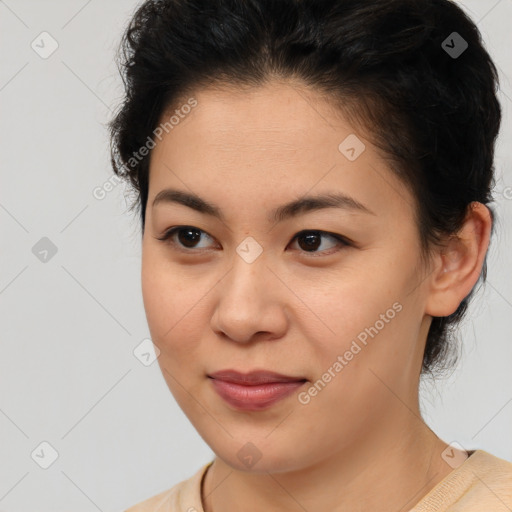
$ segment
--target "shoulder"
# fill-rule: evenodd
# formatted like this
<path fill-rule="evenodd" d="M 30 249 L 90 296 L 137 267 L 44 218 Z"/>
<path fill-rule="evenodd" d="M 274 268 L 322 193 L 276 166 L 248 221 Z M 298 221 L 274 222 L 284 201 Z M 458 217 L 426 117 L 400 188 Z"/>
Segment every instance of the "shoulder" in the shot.
<path fill-rule="evenodd" d="M 194 475 L 187 479 L 181 481 L 171 488 L 142 501 L 127 509 L 123 512 L 203 512 L 201 497 L 201 484 L 205 473 L 212 461 L 200 468 Z"/>
<path fill-rule="evenodd" d="M 453 512 L 479 512 L 486 510 L 497 512 L 509 512 L 512 508 L 512 463 L 508 461 L 495 456 L 483 450 L 475 450 L 465 461 L 437 485 L 411 510 L 415 512 L 429 512 L 433 511 L 440 512 L 448 511 Z"/>
<path fill-rule="evenodd" d="M 473 484 L 460 499 L 460 503 L 471 503 L 473 507 L 477 504 L 484 506 L 489 510 L 498 511 L 508 511 L 512 509 L 512 463 L 487 452 L 482 450 L 478 450 L 467 460 L 470 461 L 474 456 L 473 463 L 467 466 L 471 474 Z"/>

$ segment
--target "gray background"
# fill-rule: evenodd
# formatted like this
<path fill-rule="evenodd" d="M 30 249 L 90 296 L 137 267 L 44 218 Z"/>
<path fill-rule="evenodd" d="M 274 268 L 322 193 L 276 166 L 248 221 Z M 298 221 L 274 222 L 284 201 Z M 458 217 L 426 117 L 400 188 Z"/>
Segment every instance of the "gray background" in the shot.
<path fill-rule="evenodd" d="M 100 201 L 92 193 L 111 177 L 106 124 L 123 93 L 113 58 L 122 30 L 138 2 L 122 0 L 63 1 L 0 0 L 0 127 L 1 161 L 0 216 L 1 229 L 0 290 L 2 329 L 0 368 L 0 511 L 119 511 L 167 488 L 194 473 L 214 455 L 182 413 L 167 388 L 156 362 L 148 367 L 133 355 L 137 346 L 149 336 L 140 289 L 140 247 L 138 219 L 127 211 L 130 196 L 124 184 L 115 186 Z M 467 449 L 481 448 L 512 462 L 511 288 L 512 154 L 511 135 L 512 61 L 510 57 L 512 0 L 467 0 L 460 3 L 475 20 L 500 71 L 504 120 L 496 157 L 498 230 L 490 248 L 488 284 L 478 294 L 462 330 L 464 344 L 462 361 L 451 376 L 435 385 L 423 383 L 422 406 L 430 427 L 447 442 L 457 441 Z M 59 46 L 53 54 L 44 59 L 30 46 L 35 39 L 39 52 L 51 49 L 49 36 L 42 47 L 40 32 L 47 31 Z M 39 444 L 46 440 L 59 454 L 48 470 L 39 466 L 51 459 L 51 449 Z"/>

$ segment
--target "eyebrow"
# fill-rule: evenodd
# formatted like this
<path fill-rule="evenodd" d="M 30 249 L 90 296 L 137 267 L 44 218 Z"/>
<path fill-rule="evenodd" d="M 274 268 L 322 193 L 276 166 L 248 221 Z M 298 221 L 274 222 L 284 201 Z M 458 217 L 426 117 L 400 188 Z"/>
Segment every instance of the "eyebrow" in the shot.
<path fill-rule="evenodd" d="M 363 204 L 355 199 L 342 193 L 325 193 L 315 195 L 305 196 L 287 203 L 276 208 L 271 211 L 268 218 L 269 222 L 281 222 L 287 219 L 303 214 L 328 208 L 337 208 L 374 215 L 377 215 Z M 225 220 L 224 215 L 219 207 L 205 200 L 196 194 L 175 189 L 162 189 L 155 197 L 152 204 L 152 208 L 160 204 L 167 203 L 174 203 L 183 205 L 203 214 L 215 217 L 224 222 Z"/>

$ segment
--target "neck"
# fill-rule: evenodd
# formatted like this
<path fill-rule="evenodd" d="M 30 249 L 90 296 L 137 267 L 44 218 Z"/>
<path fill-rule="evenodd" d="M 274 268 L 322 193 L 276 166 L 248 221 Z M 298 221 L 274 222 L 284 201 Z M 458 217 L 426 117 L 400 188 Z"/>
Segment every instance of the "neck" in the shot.
<path fill-rule="evenodd" d="M 407 410 L 403 417 L 393 419 L 393 425 L 380 424 L 372 431 L 372 435 L 350 445 L 311 466 L 292 472 L 266 473 L 253 473 L 236 470 L 216 456 L 205 477 L 203 491 L 203 505 L 205 512 L 239 512 L 242 503 L 244 512 L 260 512 L 264 510 L 279 510 L 285 512 L 323 509 L 338 512 L 349 510 L 378 510 L 382 512 L 397 512 L 409 510 L 453 469 L 442 460 L 441 454 L 447 444 L 438 438 L 418 416 Z"/>

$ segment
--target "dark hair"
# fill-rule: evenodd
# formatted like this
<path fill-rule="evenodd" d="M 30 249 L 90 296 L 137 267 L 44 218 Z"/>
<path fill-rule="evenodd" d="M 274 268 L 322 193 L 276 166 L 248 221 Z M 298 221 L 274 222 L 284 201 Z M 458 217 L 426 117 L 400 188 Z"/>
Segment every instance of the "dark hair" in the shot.
<path fill-rule="evenodd" d="M 123 36 L 117 57 L 118 65 L 127 94 L 110 124 L 112 166 L 115 173 L 129 181 L 137 196 L 132 208 L 138 206 L 143 234 L 148 191 L 150 157 L 136 160 L 133 155 L 149 141 L 163 114 L 179 105 L 179 101 L 203 87 L 258 87 L 276 78 L 302 83 L 334 103 L 348 119 L 366 128 L 374 143 L 392 164 L 392 169 L 413 194 L 423 254 L 459 231 L 471 202 L 478 201 L 488 206 L 494 222 L 491 191 L 494 184 L 494 147 L 501 121 L 501 109 L 497 98 L 498 74 L 475 25 L 459 6 L 447 0 L 148 0 L 138 7 Z M 473 289 L 451 316 L 434 317 L 428 333 L 421 374 L 449 368 L 454 361 L 448 362 L 451 333 L 466 311 Z M 480 275 L 486 280 L 486 258 Z"/>

